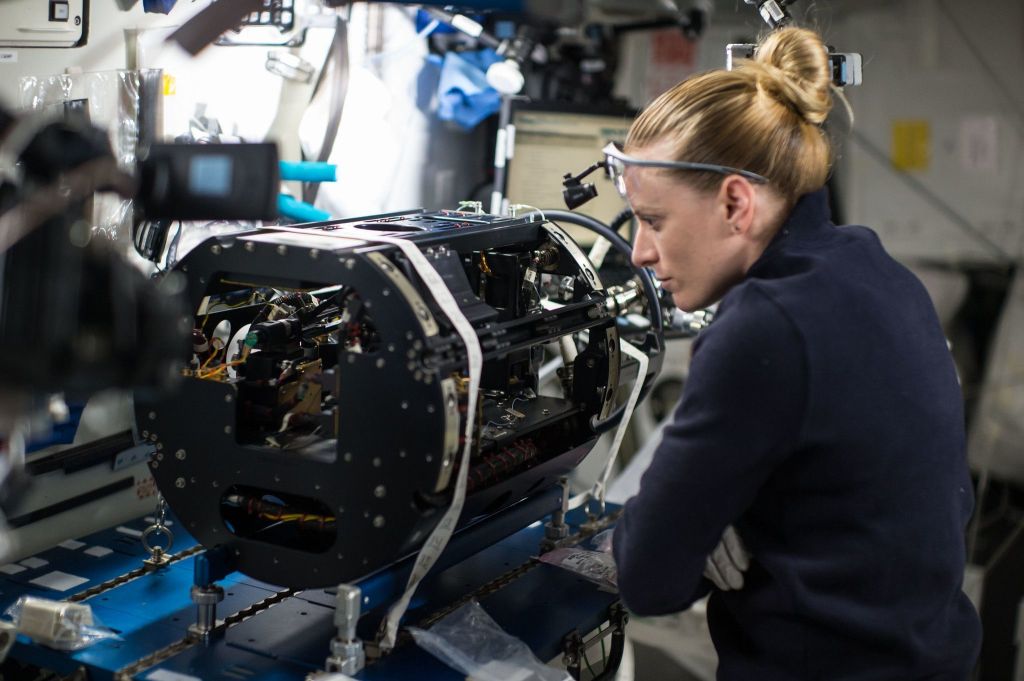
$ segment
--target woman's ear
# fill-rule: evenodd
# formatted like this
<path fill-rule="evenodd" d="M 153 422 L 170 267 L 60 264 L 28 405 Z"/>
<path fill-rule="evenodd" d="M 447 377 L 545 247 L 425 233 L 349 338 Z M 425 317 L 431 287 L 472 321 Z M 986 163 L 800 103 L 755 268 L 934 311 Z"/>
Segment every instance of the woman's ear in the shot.
<path fill-rule="evenodd" d="M 738 234 L 744 234 L 749 232 L 754 222 L 755 189 L 749 181 L 737 175 L 729 175 L 723 181 L 720 187 L 718 197 L 724 219 L 729 226 L 731 232 Z"/>

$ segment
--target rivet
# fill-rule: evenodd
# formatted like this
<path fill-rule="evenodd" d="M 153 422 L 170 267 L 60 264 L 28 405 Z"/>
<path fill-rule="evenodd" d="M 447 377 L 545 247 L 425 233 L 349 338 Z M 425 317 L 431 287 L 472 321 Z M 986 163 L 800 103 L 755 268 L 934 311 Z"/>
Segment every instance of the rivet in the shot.
<path fill-rule="evenodd" d="M 373 466 L 376 467 L 380 467 L 382 462 L 380 458 L 379 457 L 375 457 L 372 461 Z"/>
<path fill-rule="evenodd" d="M 345 265 L 346 269 L 350 270 L 354 269 L 355 265 L 355 260 L 350 258 L 345 260 Z"/>
<path fill-rule="evenodd" d="M 352 453 L 350 452 L 345 452 L 343 456 L 343 460 L 346 462 L 351 462 L 353 458 Z"/>
<path fill-rule="evenodd" d="M 218 488 L 219 486 L 218 480 L 217 482 L 216 480 L 211 482 L 211 484 L 213 488 Z"/>
<path fill-rule="evenodd" d="M 148 415 L 148 418 L 151 420 L 155 420 L 157 415 L 156 414 L 154 411 L 150 411 Z"/>
<path fill-rule="evenodd" d="M 156 455 L 156 458 L 158 461 L 162 461 L 164 457 L 163 453 L 158 451 Z"/>
<path fill-rule="evenodd" d="M 182 477 L 178 477 L 175 482 L 175 486 L 180 489 L 185 487 L 186 485 L 186 480 Z"/>
<path fill-rule="evenodd" d="M 406 458 L 407 454 L 408 453 L 404 450 L 400 450 L 399 453 L 399 457 L 402 458 Z"/>
<path fill-rule="evenodd" d="M 354 364 L 356 360 L 355 355 L 354 353 L 349 353 L 347 359 L 348 363 L 353 364 Z"/>
<path fill-rule="evenodd" d="M 318 259 L 320 253 L 318 249 L 313 249 L 309 251 L 310 258 L 316 260 L 314 259 Z"/>
<path fill-rule="evenodd" d="M 244 249 L 248 252 L 253 252 L 255 249 L 255 244 L 252 242 L 246 242 L 244 245 Z"/>
<path fill-rule="evenodd" d="M 214 244 L 211 248 L 211 252 L 215 255 L 219 255 L 222 251 L 222 249 L 220 245 Z"/>
<path fill-rule="evenodd" d="M 279 255 L 286 255 L 287 251 L 287 246 L 286 246 L 282 244 L 277 246 L 276 251 Z"/>
<path fill-rule="evenodd" d="M 231 403 L 233 400 L 233 396 L 230 394 L 226 394 L 224 399 L 226 403 Z"/>
<path fill-rule="evenodd" d="M 386 297 L 390 295 L 390 291 L 388 288 L 384 288 L 383 290 L 382 288 L 382 296 Z"/>
<path fill-rule="evenodd" d="M 382 358 L 378 358 L 375 363 L 376 367 L 379 369 L 384 368 L 385 364 L 385 360 Z"/>
<path fill-rule="evenodd" d="M 150 441 L 155 442 L 159 439 L 157 434 L 156 433 L 152 433 L 149 437 Z"/>
<path fill-rule="evenodd" d="M 433 404 L 428 404 L 426 409 L 428 413 L 432 413 L 431 414 L 435 412 L 435 408 Z"/>
<path fill-rule="evenodd" d="M 374 495 L 378 498 L 382 498 L 386 496 L 386 489 L 384 485 L 378 485 L 374 490 Z"/>
<path fill-rule="evenodd" d="M 141 433 L 141 435 L 143 439 L 148 439 L 149 437 L 149 431 L 147 430 L 143 430 Z"/>
<path fill-rule="evenodd" d="M 373 526 L 376 528 L 382 528 L 385 524 L 385 518 L 381 515 L 376 515 L 373 520 Z"/>
<path fill-rule="evenodd" d="M 407 410 L 409 405 L 408 402 L 403 400 L 401 403 L 401 409 L 406 410 Z"/>
<path fill-rule="evenodd" d="M 185 450 L 184 449 L 180 449 L 176 451 L 175 456 L 178 460 L 185 460 L 187 455 Z"/>
<path fill-rule="evenodd" d="M 224 433 L 230 435 L 232 432 L 232 426 L 228 425 L 224 427 Z"/>

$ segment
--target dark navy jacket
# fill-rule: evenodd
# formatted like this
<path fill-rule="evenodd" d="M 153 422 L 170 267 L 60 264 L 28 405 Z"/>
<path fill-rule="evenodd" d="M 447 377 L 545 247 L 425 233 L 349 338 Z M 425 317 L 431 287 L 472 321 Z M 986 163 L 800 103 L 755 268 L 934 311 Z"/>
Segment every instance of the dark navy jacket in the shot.
<path fill-rule="evenodd" d="M 965 559 L 964 528 L 974 502 L 966 461 L 962 400 L 950 354 L 930 299 L 919 281 L 885 252 L 874 232 L 862 227 L 831 225 L 825 190 L 803 197 L 778 235 L 742 281 L 722 299 L 715 322 L 698 337 L 682 401 L 613 537 L 622 599 L 638 615 L 656 615 L 682 610 L 708 591 L 711 583 L 701 577 L 705 562 L 728 524 L 734 524 L 754 558 L 742 591 L 712 592 L 708 607 L 709 627 L 720 657 L 719 680 L 965 680 L 981 644 L 979 618 L 961 588 Z"/>

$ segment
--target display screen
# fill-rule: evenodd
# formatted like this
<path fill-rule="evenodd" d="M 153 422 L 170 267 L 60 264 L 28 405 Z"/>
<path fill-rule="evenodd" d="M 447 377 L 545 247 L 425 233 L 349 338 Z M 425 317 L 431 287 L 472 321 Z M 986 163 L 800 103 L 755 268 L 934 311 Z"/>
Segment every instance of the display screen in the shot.
<path fill-rule="evenodd" d="M 224 197 L 230 195 L 232 184 L 233 163 L 231 158 L 226 155 L 198 155 L 189 160 L 189 190 L 191 194 L 196 195 L 218 197 Z"/>

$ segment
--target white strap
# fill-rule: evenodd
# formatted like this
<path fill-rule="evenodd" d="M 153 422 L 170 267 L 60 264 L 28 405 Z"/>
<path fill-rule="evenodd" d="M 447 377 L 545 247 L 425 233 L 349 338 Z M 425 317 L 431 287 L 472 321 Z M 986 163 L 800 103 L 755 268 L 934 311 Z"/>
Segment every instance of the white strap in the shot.
<path fill-rule="evenodd" d="M 405 255 L 461 338 L 467 350 L 469 378 L 463 452 L 457 475 L 452 503 L 425 542 L 417 557 L 402 597 L 393 604 L 383 625 L 382 636 L 379 645 L 382 650 L 389 650 L 394 647 L 399 624 L 419 584 L 435 563 L 452 536 L 464 505 L 473 439 L 473 427 L 482 366 L 482 352 L 476 332 L 461 310 L 441 276 L 412 241 L 352 228 L 328 232 L 272 227 L 267 231 L 285 231 L 395 245 Z"/>
<path fill-rule="evenodd" d="M 605 509 L 605 496 L 607 489 L 607 483 L 616 461 L 621 444 L 639 398 L 647 372 L 649 361 L 648 355 L 630 343 L 620 339 L 620 350 L 638 361 L 638 374 L 628 399 L 620 422 L 617 427 L 610 449 L 610 456 L 601 476 L 597 480 L 591 492 L 592 497 L 598 499 L 602 515 Z"/>

